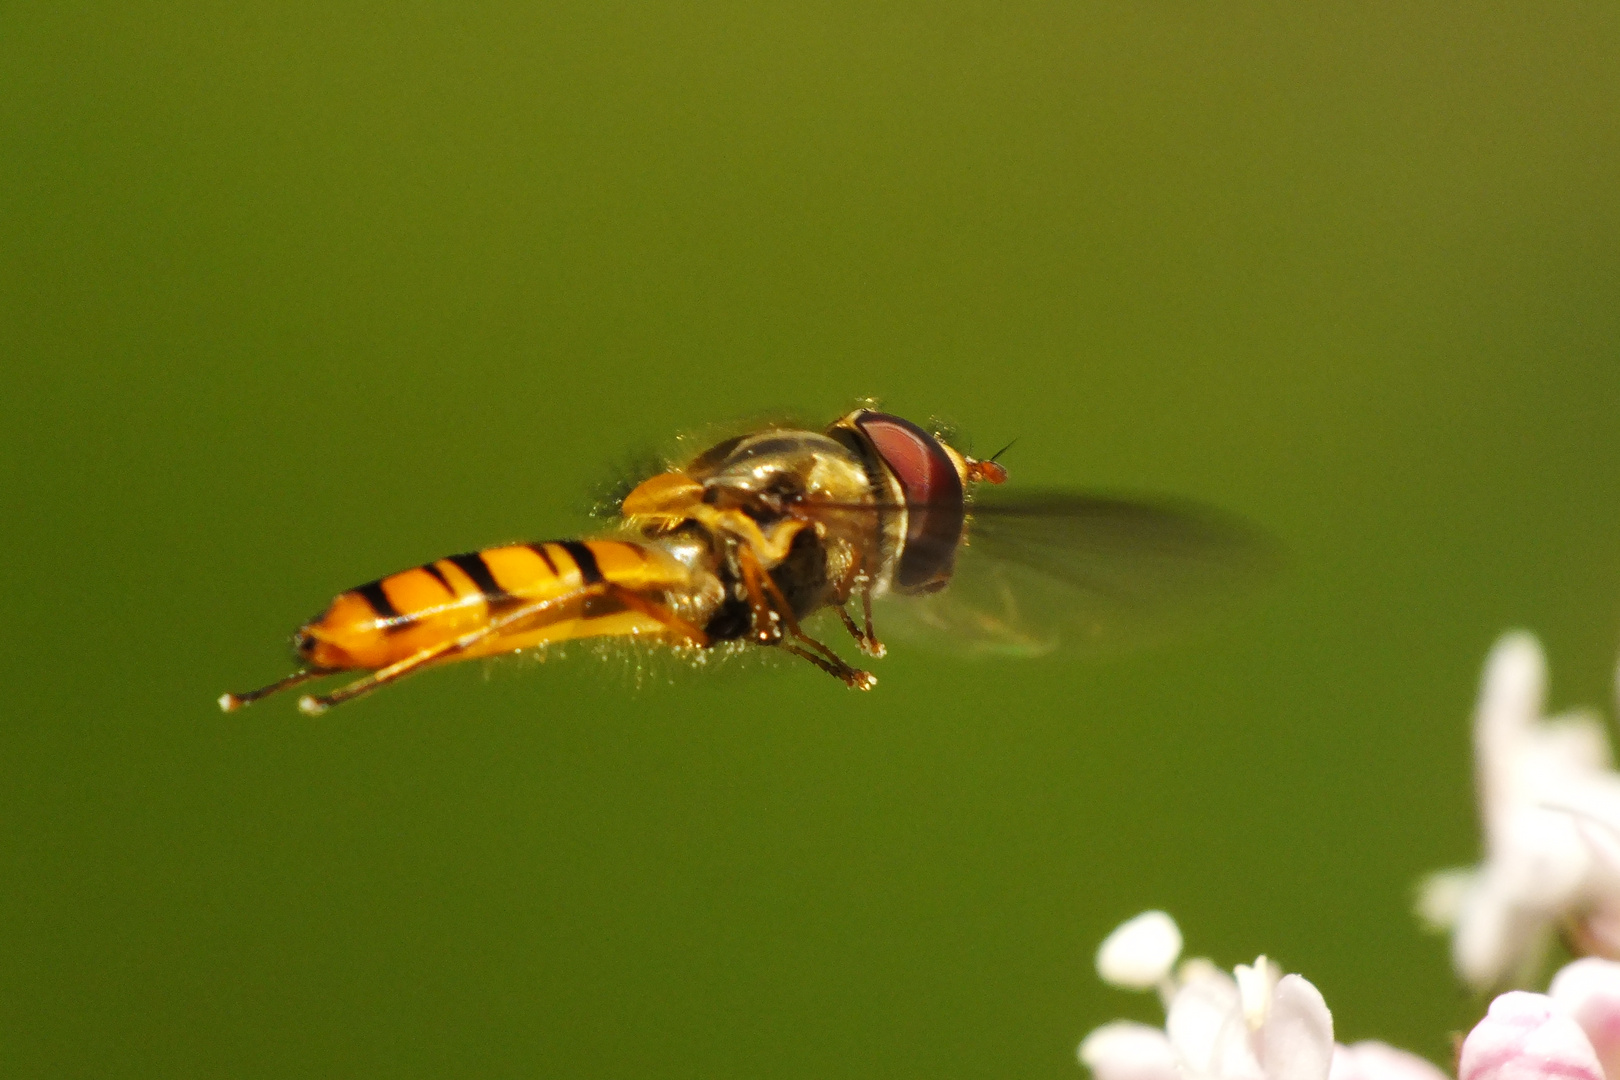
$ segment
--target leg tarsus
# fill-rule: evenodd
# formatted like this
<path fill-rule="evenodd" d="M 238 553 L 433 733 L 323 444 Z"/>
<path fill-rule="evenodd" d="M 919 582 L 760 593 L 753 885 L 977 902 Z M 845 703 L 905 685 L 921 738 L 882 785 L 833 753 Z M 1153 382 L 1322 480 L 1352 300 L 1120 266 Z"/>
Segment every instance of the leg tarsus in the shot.
<path fill-rule="evenodd" d="M 846 629 L 864 654 L 878 658 L 885 655 L 886 649 L 876 636 L 873 628 L 872 605 L 872 580 L 865 567 L 864 559 L 858 558 L 851 562 L 843 576 L 837 584 L 833 594 L 840 599 L 836 606 Z M 857 590 L 861 593 L 864 619 L 864 631 L 856 625 L 846 606 L 851 595 Z"/>
<path fill-rule="evenodd" d="M 853 689 L 870 690 L 877 684 L 877 678 L 869 672 L 851 667 L 841 661 L 835 665 L 824 658 L 792 642 L 783 642 L 780 647 L 786 651 L 810 662 L 846 684 Z"/>
<path fill-rule="evenodd" d="M 323 676 L 334 673 L 326 669 L 316 668 L 307 668 L 293 673 L 272 683 L 254 690 L 238 694 L 234 693 L 226 693 L 220 696 L 218 703 L 223 712 L 230 713 L 263 698 Z"/>
<path fill-rule="evenodd" d="M 844 606 L 840 606 L 836 609 L 846 629 L 864 654 L 878 658 L 885 656 L 886 648 L 872 635 L 869 605 L 867 613 L 867 626 L 864 631 L 857 625 Z"/>
<path fill-rule="evenodd" d="M 307 694 L 300 697 L 297 704 L 300 712 L 307 716 L 319 716 L 328 710 L 335 702 L 326 698 L 321 698 Z"/>
<path fill-rule="evenodd" d="M 488 630 L 481 630 L 452 641 L 425 648 L 398 662 L 376 670 L 323 696 L 305 695 L 298 700 L 299 711 L 309 716 L 319 716 L 335 705 L 363 696 L 390 682 L 394 681 L 442 658 L 463 651 L 488 635 Z"/>
<path fill-rule="evenodd" d="M 886 646 L 876 637 L 873 620 L 871 587 L 869 579 L 866 585 L 862 590 L 862 598 L 864 621 L 864 631 L 865 641 L 862 647 L 870 655 L 881 659 L 886 653 Z"/>

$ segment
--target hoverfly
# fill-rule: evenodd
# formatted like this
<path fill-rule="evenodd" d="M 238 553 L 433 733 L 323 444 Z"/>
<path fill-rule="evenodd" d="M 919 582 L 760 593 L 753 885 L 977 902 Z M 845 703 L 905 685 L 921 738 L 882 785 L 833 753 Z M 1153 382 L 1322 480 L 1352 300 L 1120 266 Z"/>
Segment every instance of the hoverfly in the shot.
<path fill-rule="evenodd" d="M 870 690 L 877 681 L 806 630 L 806 620 L 825 609 L 835 613 L 863 655 L 882 657 L 872 602 L 892 598 L 901 627 L 935 633 L 967 652 L 1030 654 L 1048 651 L 1062 639 L 1102 640 L 1125 623 L 1158 621 L 1160 612 L 1255 564 L 1265 545 L 1243 526 L 1191 507 L 1062 492 L 997 498 L 1008 473 L 995 459 L 977 460 L 955 449 L 944 438 L 897 416 L 862 407 L 820 431 L 775 425 L 721 441 L 684 464 L 640 482 L 619 504 L 617 529 L 602 536 L 493 547 L 424 564 L 345 591 L 292 637 L 301 669 L 260 689 L 219 698 L 225 712 L 323 676 L 360 672 L 363 676 L 323 696 L 303 696 L 298 707 L 312 716 L 425 668 L 580 638 L 614 636 L 652 639 L 686 651 L 733 643 L 773 647 L 808 661 L 853 688 Z"/>

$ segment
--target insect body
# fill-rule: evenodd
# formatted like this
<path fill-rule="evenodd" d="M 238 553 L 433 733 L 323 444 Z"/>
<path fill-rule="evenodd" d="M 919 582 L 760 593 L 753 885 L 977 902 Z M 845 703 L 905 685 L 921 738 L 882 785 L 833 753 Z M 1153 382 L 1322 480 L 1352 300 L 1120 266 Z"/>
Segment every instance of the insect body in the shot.
<path fill-rule="evenodd" d="M 426 667 L 577 638 L 608 636 L 643 637 L 694 650 L 734 641 L 776 647 L 810 661 L 855 689 L 870 689 L 877 681 L 805 631 L 804 620 L 826 608 L 836 612 L 862 653 L 883 656 L 873 623 L 872 600 L 903 596 L 919 606 L 911 619 L 981 651 L 1041 652 L 1051 642 L 1025 629 L 1021 604 L 1051 591 L 1019 577 L 1044 576 L 1070 594 L 1088 589 L 1122 611 L 1151 605 L 1153 593 L 1175 566 L 1214 563 L 1208 555 L 1243 542 L 1239 532 L 1186 510 L 1084 496 L 1050 495 L 992 504 L 973 496 L 980 483 L 1001 484 L 1007 473 L 996 461 L 968 458 L 937 436 L 897 416 L 862 408 L 843 417 L 822 432 L 777 426 L 723 441 L 683 465 L 643 481 L 622 501 L 620 529 L 612 536 L 503 546 L 437 560 L 349 590 L 293 636 L 301 670 L 264 688 L 219 699 L 225 712 L 318 677 L 350 671 L 366 675 L 324 696 L 300 698 L 300 709 L 312 715 Z M 957 563 L 983 546 L 989 554 L 976 574 L 959 574 Z M 1088 606 L 1075 602 L 1063 623 Z M 861 621 L 848 611 L 858 597 Z"/>

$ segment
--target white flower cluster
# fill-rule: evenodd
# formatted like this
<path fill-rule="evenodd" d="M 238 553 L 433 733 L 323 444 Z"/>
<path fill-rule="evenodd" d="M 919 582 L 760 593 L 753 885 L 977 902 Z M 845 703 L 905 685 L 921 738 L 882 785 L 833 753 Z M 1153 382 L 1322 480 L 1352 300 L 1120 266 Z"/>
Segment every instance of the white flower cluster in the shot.
<path fill-rule="evenodd" d="M 1463 1043 L 1457 1065 L 1457 1080 L 1620 1080 L 1620 963 L 1604 957 L 1620 957 L 1620 775 L 1611 769 L 1609 742 L 1600 719 L 1582 712 L 1544 718 L 1545 664 L 1539 644 L 1528 634 L 1510 634 L 1497 643 L 1489 658 L 1474 722 L 1475 765 L 1485 834 L 1485 860 L 1477 867 L 1439 872 L 1424 882 L 1420 910 L 1433 926 L 1453 931 L 1453 957 L 1460 978 L 1479 991 L 1533 978 L 1552 932 L 1562 927 L 1584 956 L 1557 972 L 1546 994 L 1511 991 L 1497 996 Z M 1175 922 L 1163 912 L 1147 912 L 1120 926 L 1097 951 L 1097 972 L 1107 984 L 1134 990 L 1157 989 L 1167 1013 L 1163 1028 L 1120 1020 L 1095 1029 L 1079 1046 L 1079 1057 L 1098 1080 L 1446 1080 L 1446 1074 L 1420 1057 L 1379 1042 L 1336 1045 L 1331 1014 L 1318 990 L 1302 976 L 1283 973 L 1263 956 L 1228 973 L 1202 958 L 1179 963 L 1183 940 Z"/>
<path fill-rule="evenodd" d="M 1543 718 L 1546 666 L 1539 644 L 1528 634 L 1516 633 L 1499 640 L 1488 661 L 1474 721 L 1474 754 L 1486 859 L 1477 867 L 1435 873 L 1424 883 L 1419 911 L 1434 927 L 1452 930 L 1454 963 L 1461 978 L 1477 991 L 1533 981 L 1552 931 L 1565 926 L 1584 952 L 1620 957 L 1620 775 L 1612 771 L 1609 742 L 1601 719 L 1584 711 Z"/>
<path fill-rule="evenodd" d="M 1103 980 L 1126 989 L 1158 989 L 1166 1007 L 1164 1028 L 1118 1020 L 1093 1030 L 1079 1045 L 1079 1057 L 1098 1080 L 1447 1080 L 1446 1075 L 1421 1057 L 1374 1040 L 1345 1046 L 1334 1043 L 1332 1016 L 1319 991 L 1299 974 L 1284 974 L 1264 956 L 1227 974 L 1205 959 L 1191 959 L 1176 967 L 1182 941 L 1173 920 L 1162 912 L 1148 912 L 1120 926 L 1100 947 L 1096 964 Z M 1620 962 L 1585 957 L 1559 971 L 1547 995 L 1513 991 L 1499 996 L 1462 1045 L 1457 1080 L 1620 1080 Z"/>

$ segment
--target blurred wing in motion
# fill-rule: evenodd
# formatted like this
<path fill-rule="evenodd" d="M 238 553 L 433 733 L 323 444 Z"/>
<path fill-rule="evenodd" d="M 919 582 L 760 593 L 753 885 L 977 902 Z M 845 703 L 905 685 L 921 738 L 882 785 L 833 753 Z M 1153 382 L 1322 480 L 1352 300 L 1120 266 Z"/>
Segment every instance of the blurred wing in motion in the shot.
<path fill-rule="evenodd" d="M 1233 518 L 1194 504 L 1053 492 L 1001 497 L 997 491 L 982 491 L 971 506 L 966 541 L 958 552 L 955 573 L 946 589 L 926 596 L 885 598 L 877 624 L 880 637 L 920 640 L 968 655 L 1040 655 L 1064 646 L 1096 651 L 1146 643 L 1159 638 L 1261 582 L 1280 562 L 1275 546 L 1261 534 Z"/>

